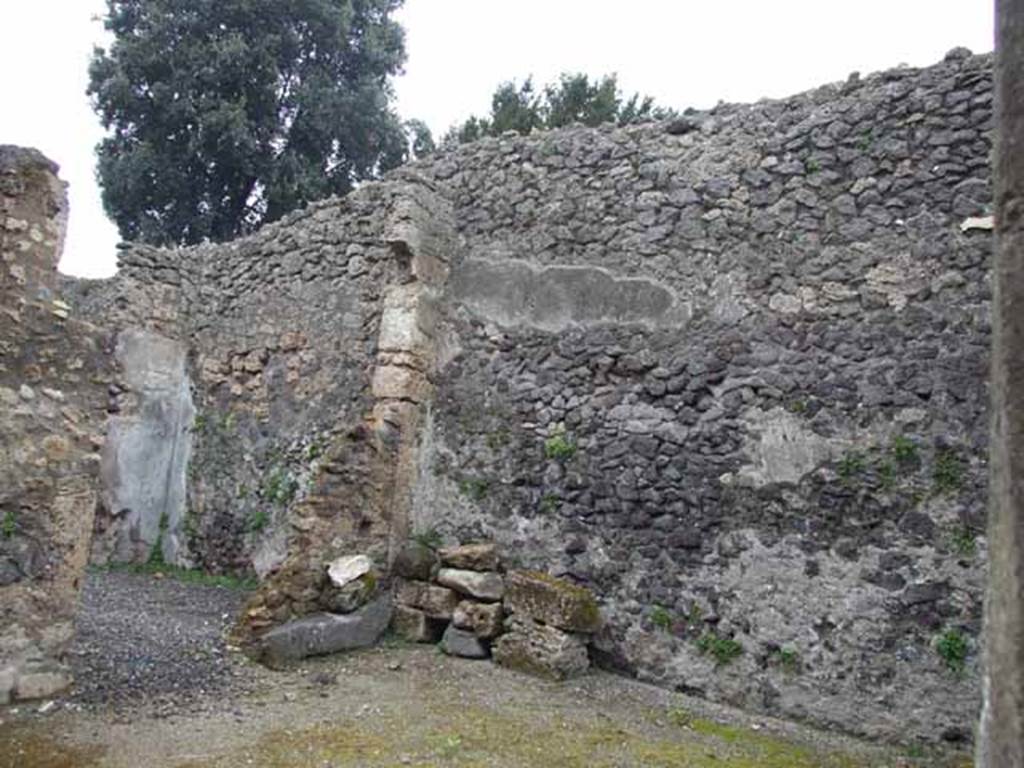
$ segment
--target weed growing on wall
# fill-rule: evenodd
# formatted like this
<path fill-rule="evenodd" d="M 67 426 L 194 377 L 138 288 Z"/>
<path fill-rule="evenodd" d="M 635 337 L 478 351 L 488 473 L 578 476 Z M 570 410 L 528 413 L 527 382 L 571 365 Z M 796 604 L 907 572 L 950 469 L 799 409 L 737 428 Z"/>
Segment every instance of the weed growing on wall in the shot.
<path fill-rule="evenodd" d="M 847 485 L 852 484 L 856 476 L 860 474 L 864 471 L 866 465 L 864 457 L 861 453 L 854 451 L 850 451 L 841 458 L 837 470 L 840 478 L 843 483 Z"/>
<path fill-rule="evenodd" d="M 910 438 L 902 435 L 898 435 L 894 437 L 890 446 L 890 452 L 895 460 L 901 465 L 909 464 L 917 461 L 918 457 L 918 449 L 917 444 Z"/>
<path fill-rule="evenodd" d="M 937 637 L 935 644 L 937 653 L 949 669 L 958 674 L 963 672 L 969 648 L 967 636 L 958 629 L 952 628 Z"/>
<path fill-rule="evenodd" d="M 667 609 L 660 605 L 655 605 L 651 610 L 649 616 L 652 624 L 660 630 L 667 632 L 671 629 L 672 621 L 671 615 Z"/>
<path fill-rule="evenodd" d="M 563 429 L 558 431 L 544 442 L 544 451 L 547 458 L 552 460 L 563 461 L 567 460 L 573 456 L 577 452 L 577 447 L 573 441 L 568 437 Z"/>
<path fill-rule="evenodd" d="M 975 534 L 966 524 L 952 527 L 948 532 L 947 539 L 950 549 L 962 558 L 972 558 L 977 552 L 977 543 Z"/>
<path fill-rule="evenodd" d="M 545 493 L 541 499 L 540 504 L 541 511 L 547 514 L 554 514 L 558 510 L 560 503 L 559 497 L 555 494 L 551 493 Z"/>
<path fill-rule="evenodd" d="M 299 487 L 298 481 L 290 475 L 287 469 L 278 466 L 273 468 L 266 477 L 262 489 L 262 497 L 269 502 L 283 506 L 291 502 Z"/>
<path fill-rule="evenodd" d="M 795 649 L 787 647 L 780 647 L 772 650 L 769 655 L 770 660 L 777 666 L 787 673 L 794 673 L 798 671 L 800 666 L 799 654 Z"/>
<path fill-rule="evenodd" d="M 489 481 L 481 478 L 463 478 L 459 484 L 459 490 L 465 496 L 473 500 L 478 502 L 486 498 L 489 488 Z"/>
<path fill-rule="evenodd" d="M 16 531 L 16 517 L 13 510 L 6 510 L 0 523 L 0 533 L 5 539 L 9 539 L 13 537 Z"/>
<path fill-rule="evenodd" d="M 270 516 L 265 509 L 258 509 L 253 511 L 248 520 L 247 525 L 247 529 L 251 532 L 260 532 L 270 523 Z"/>
<path fill-rule="evenodd" d="M 428 549 L 435 550 L 442 546 L 443 540 L 436 528 L 431 527 L 411 533 L 410 539 L 417 544 Z"/>
<path fill-rule="evenodd" d="M 951 494 L 959 490 L 964 484 L 964 469 L 963 462 L 956 452 L 950 449 L 944 449 L 937 452 L 932 474 L 934 491 L 940 495 Z"/>
<path fill-rule="evenodd" d="M 743 653 L 743 647 L 738 641 L 709 630 L 697 640 L 696 646 L 701 655 L 710 655 L 715 659 L 717 666 L 726 666 Z"/>

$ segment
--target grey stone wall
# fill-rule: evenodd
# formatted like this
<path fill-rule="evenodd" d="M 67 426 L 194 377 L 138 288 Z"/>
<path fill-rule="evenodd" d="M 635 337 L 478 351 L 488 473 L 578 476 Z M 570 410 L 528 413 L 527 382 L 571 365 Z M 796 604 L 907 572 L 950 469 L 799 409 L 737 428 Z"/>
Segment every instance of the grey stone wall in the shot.
<path fill-rule="evenodd" d="M 128 247 L 114 281 L 68 284 L 67 293 L 116 340 L 150 332 L 183 347 L 196 415 L 182 441 L 191 444 L 186 511 L 163 530 L 182 546 L 162 552 L 178 562 L 269 577 L 244 618 L 245 635 L 316 609 L 325 554 L 362 549 L 384 562 L 396 539 L 435 527 L 448 539 L 494 538 L 512 562 L 581 581 L 599 595 L 607 623 L 597 641 L 601 662 L 655 682 L 751 708 L 886 737 L 968 739 L 978 702 L 977 648 L 986 547 L 983 530 L 989 317 L 991 60 L 956 50 L 935 67 L 889 71 L 782 100 L 720 107 L 666 124 L 501 136 L 442 153 L 342 199 L 325 201 L 235 243 L 172 251 Z M 112 409 L 144 423 L 143 387 L 123 379 L 111 390 Z M 131 516 L 109 508 L 99 516 L 96 557 L 107 557 Z M 163 516 L 155 505 L 144 514 L 150 535 Z"/>
<path fill-rule="evenodd" d="M 432 170 L 452 191 L 464 255 L 454 270 L 442 337 L 447 353 L 424 447 L 414 522 L 458 539 L 494 538 L 520 563 L 576 578 L 602 596 L 608 623 L 599 641 L 605 662 L 657 683 L 750 707 L 886 737 L 969 738 L 979 702 L 977 662 L 985 555 L 986 385 L 989 318 L 991 61 L 956 51 L 935 68 L 893 70 L 776 102 L 717 108 L 672 124 L 601 130 L 569 129 L 546 135 L 485 140 L 435 162 Z"/>

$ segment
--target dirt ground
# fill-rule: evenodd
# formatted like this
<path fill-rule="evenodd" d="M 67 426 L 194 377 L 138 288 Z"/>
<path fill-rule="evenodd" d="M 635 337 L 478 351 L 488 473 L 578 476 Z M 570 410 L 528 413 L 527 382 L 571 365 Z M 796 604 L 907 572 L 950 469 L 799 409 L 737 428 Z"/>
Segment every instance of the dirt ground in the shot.
<path fill-rule="evenodd" d="M 193 677 L 168 693 L 165 674 L 112 677 L 108 665 L 83 664 L 82 691 L 107 690 L 106 697 L 71 695 L 64 701 L 0 708 L 0 768 L 339 768 L 343 766 L 404 766 L 621 768 L 636 766 L 703 768 L 873 768 L 970 766 L 969 756 L 885 748 L 767 718 L 756 717 L 598 671 L 564 684 L 539 681 L 484 662 L 445 657 L 433 647 L 390 644 L 360 652 L 312 661 L 282 673 L 265 670 L 226 650 L 195 649 L 193 640 L 179 633 L 197 659 L 194 669 L 179 660 L 176 675 Z M 179 600 L 179 612 L 162 609 L 157 593 L 141 601 L 136 593 L 131 601 L 147 613 L 121 612 L 132 627 L 147 626 L 167 640 L 176 621 L 196 622 L 196 610 Z M 210 621 L 221 620 L 223 601 L 199 594 L 194 606 L 210 605 Z M 208 653 L 223 654 L 225 667 L 210 685 L 201 677 L 211 673 Z M 90 633 L 86 658 L 97 658 L 97 633 Z M 176 658 L 165 641 L 160 657 Z M 149 588 L 144 582 L 130 584 L 135 592 Z M 103 687 L 94 675 L 111 677 Z M 156 593 L 171 587 L 151 584 Z"/>

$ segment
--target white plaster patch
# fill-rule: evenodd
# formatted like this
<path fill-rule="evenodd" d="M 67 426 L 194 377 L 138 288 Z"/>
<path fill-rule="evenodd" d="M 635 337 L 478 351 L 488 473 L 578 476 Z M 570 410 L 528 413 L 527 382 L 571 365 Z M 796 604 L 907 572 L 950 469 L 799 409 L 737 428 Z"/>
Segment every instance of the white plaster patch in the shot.
<path fill-rule="evenodd" d="M 749 432 L 745 449 L 751 461 L 737 471 L 735 480 L 741 484 L 759 487 L 777 483 L 796 483 L 819 466 L 831 460 L 837 450 L 829 440 L 805 428 L 802 420 L 780 407 L 767 412 L 757 409 L 750 410 L 743 417 Z"/>

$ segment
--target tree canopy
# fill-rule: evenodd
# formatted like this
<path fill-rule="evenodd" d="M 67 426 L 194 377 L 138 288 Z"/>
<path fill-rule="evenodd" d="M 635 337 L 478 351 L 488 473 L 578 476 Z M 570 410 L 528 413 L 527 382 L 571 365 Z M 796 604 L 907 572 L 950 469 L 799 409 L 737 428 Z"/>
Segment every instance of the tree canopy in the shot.
<path fill-rule="evenodd" d="M 425 152 L 433 144 L 423 123 L 404 125 L 393 110 L 390 77 L 399 72 L 405 57 L 404 32 L 392 16 L 404 0 L 107 0 L 106 28 L 114 35 L 109 49 L 94 49 L 88 91 L 109 135 L 96 149 L 104 204 L 125 238 L 162 245 L 229 239 L 315 199 L 346 192 L 356 183 L 401 163 L 411 151 Z"/>
<path fill-rule="evenodd" d="M 633 94 L 627 98 L 619 89 L 616 75 L 612 74 L 592 81 L 585 73 L 564 73 L 557 81 L 537 91 L 530 76 L 521 85 L 512 80 L 499 85 L 492 97 L 491 114 L 486 117 L 472 116 L 460 125 L 451 129 L 444 139 L 450 142 L 466 143 L 484 136 L 495 136 L 509 130 L 515 130 L 521 133 L 556 128 L 576 123 L 594 126 L 610 122 L 624 124 L 669 118 L 676 114 L 670 109 L 656 106 L 652 97 Z"/>

